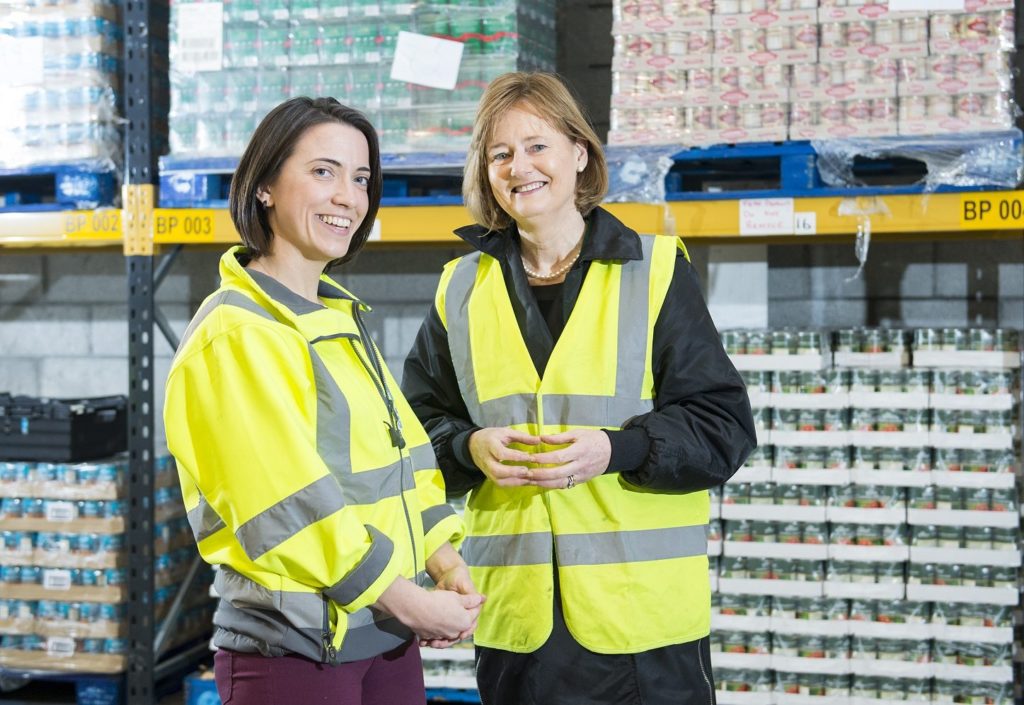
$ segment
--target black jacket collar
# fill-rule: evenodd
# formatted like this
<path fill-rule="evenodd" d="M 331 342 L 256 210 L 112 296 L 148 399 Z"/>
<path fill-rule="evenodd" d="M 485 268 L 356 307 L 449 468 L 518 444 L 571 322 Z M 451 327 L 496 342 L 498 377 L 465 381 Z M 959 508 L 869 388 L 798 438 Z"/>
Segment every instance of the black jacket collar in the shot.
<path fill-rule="evenodd" d="M 640 239 L 636 232 L 628 227 L 603 208 L 595 207 L 586 218 L 586 234 L 580 256 L 580 261 L 616 259 L 625 260 L 642 260 L 642 249 Z M 464 226 L 455 230 L 455 234 L 475 249 L 500 259 L 509 255 L 510 251 L 518 253 L 519 234 L 514 223 L 504 230 L 492 231 L 481 225 Z"/>

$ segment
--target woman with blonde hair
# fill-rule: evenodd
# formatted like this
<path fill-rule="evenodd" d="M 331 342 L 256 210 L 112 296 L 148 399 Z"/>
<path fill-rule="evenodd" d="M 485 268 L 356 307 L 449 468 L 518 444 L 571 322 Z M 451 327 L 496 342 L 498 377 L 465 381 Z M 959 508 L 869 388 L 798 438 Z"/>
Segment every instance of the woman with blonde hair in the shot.
<path fill-rule="evenodd" d="M 608 183 L 601 145 L 569 91 L 555 75 L 511 72 L 490 83 L 481 100 L 462 185 L 466 204 L 477 223 L 456 231 L 475 251 L 448 264 L 404 370 L 403 390 L 430 436 L 451 497 L 467 492 L 467 538 L 462 550 L 474 581 L 489 598 L 476 632 L 478 685 L 485 705 L 644 704 L 714 703 L 714 688 L 709 659 L 710 599 L 707 556 L 708 489 L 726 482 L 757 444 L 745 386 L 723 350 L 683 244 L 676 238 L 639 235 L 599 206 Z"/>

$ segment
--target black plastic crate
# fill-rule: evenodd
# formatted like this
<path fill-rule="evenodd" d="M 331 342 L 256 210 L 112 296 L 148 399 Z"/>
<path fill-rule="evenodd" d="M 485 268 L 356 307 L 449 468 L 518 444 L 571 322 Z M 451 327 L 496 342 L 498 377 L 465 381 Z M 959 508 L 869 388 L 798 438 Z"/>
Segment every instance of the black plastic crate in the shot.
<path fill-rule="evenodd" d="M 81 399 L 49 399 L 0 393 L 0 459 L 15 460 L 65 462 L 76 462 L 106 457 L 127 450 L 127 399 L 124 395 Z"/>

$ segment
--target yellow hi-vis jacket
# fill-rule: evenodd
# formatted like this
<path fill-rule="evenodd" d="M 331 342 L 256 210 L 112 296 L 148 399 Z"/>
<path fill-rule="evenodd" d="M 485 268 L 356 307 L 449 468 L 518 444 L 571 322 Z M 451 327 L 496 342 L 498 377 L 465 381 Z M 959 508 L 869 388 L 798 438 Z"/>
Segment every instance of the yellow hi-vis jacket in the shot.
<path fill-rule="evenodd" d="M 634 653 L 705 637 L 710 630 L 710 593 L 707 556 L 708 493 L 671 494 L 639 489 L 625 482 L 618 473 L 606 473 L 569 490 L 528 487 L 502 488 L 488 480 L 470 493 L 466 510 L 467 534 L 462 550 L 478 589 L 488 597 L 475 637 L 476 644 L 517 652 L 533 652 L 545 642 L 552 628 L 553 567 L 556 562 L 566 624 L 578 643 L 597 653 Z M 596 260 L 591 263 L 577 301 L 541 378 L 537 373 L 517 323 L 498 259 L 478 251 L 449 263 L 442 276 L 435 303 L 447 332 L 456 377 L 472 421 L 481 427 L 510 426 L 538 436 L 582 428 L 620 429 L 631 417 L 652 410 L 654 391 L 651 348 L 654 327 L 673 275 L 679 241 L 675 238 L 642 236 L 642 261 Z"/>
<path fill-rule="evenodd" d="M 330 664 L 376 657 L 413 637 L 404 625 L 369 608 L 398 575 L 422 581 L 426 559 L 444 543 L 462 540 L 462 522 L 445 501 L 444 486 L 428 437 L 405 400 L 387 371 L 361 319 L 366 307 L 325 275 L 320 282 L 321 305 L 303 299 L 266 275 L 244 269 L 245 249 L 237 246 L 220 259 L 221 287 L 204 302 L 181 341 L 168 378 L 164 418 L 169 449 L 175 458 L 190 523 L 203 559 L 221 567 L 215 585 L 222 599 L 214 618 L 216 646 L 271 656 L 295 654 Z"/>

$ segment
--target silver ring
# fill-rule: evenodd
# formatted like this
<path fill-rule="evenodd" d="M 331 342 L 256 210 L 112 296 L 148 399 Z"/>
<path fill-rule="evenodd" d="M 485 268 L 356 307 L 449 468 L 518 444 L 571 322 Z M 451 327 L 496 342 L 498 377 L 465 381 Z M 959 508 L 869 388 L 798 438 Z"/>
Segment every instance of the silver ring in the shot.
<path fill-rule="evenodd" d="M 572 489 L 576 484 L 574 476 L 571 474 L 567 476 L 567 484 L 565 489 Z"/>

